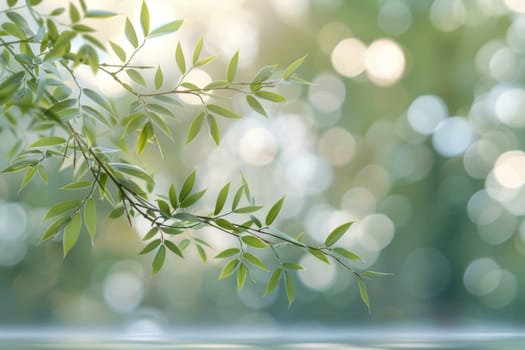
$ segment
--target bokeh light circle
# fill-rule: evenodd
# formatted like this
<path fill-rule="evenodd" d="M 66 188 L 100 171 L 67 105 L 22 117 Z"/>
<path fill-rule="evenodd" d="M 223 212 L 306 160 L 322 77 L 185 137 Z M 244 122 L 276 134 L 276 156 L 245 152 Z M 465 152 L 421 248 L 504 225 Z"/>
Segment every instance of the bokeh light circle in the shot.
<path fill-rule="evenodd" d="M 452 117 L 446 119 L 439 123 L 433 135 L 433 145 L 438 153 L 446 157 L 455 157 L 463 154 L 472 142 L 474 137 L 473 132 L 468 122 L 464 118 L 458 117 Z"/>
<path fill-rule="evenodd" d="M 486 295 L 497 288 L 501 279 L 501 271 L 499 266 L 492 258 L 478 258 L 470 263 L 467 267 L 464 272 L 463 280 L 465 287 L 470 294 L 479 296 Z"/>
<path fill-rule="evenodd" d="M 354 38 L 346 38 L 339 42 L 333 50 L 331 56 L 331 61 L 334 68 L 341 75 L 348 77 L 355 77 L 362 73 L 365 69 L 363 57 L 366 50 L 366 45 L 358 39 Z"/>
<path fill-rule="evenodd" d="M 403 75 L 405 68 L 405 56 L 399 44 L 392 40 L 388 39 L 378 39 L 370 44 L 365 53 L 364 58 L 364 62 L 368 78 L 375 84 L 381 86 L 389 86 L 397 82 Z"/>
<path fill-rule="evenodd" d="M 512 189 L 520 187 L 525 184 L 525 152 L 518 150 L 512 150 L 514 151 L 509 151 L 502 154 L 496 160 L 493 171 L 495 178 L 501 186 Z"/>
<path fill-rule="evenodd" d="M 309 254 L 307 254 L 300 259 L 299 264 L 303 266 L 303 269 L 299 271 L 298 275 L 302 283 L 308 288 L 314 290 L 321 291 L 329 289 L 334 283 L 336 276 L 336 270 L 334 264 L 319 264 L 319 260 Z"/>
<path fill-rule="evenodd" d="M 277 141 L 273 134 L 265 128 L 259 127 L 255 128 L 252 128 L 246 131 L 241 137 L 239 141 L 239 153 L 242 160 L 251 165 L 260 166 L 266 165 L 272 162 L 277 154 L 278 148 Z"/>
<path fill-rule="evenodd" d="M 332 113 L 341 108 L 346 96 L 346 89 L 344 84 L 338 76 L 330 73 L 323 73 L 314 78 L 309 90 L 309 100 L 316 109 L 324 113 Z"/>
<path fill-rule="evenodd" d="M 428 135 L 432 134 L 440 122 L 444 120 L 448 115 L 448 109 L 442 99 L 434 95 L 424 95 L 416 98 L 410 105 L 407 112 L 407 116 L 410 126 L 416 131 L 421 134 Z"/>

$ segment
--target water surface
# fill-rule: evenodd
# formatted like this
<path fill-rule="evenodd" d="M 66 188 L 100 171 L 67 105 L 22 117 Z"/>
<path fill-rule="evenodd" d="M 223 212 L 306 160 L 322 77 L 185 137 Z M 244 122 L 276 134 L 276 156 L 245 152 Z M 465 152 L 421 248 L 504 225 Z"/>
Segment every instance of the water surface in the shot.
<path fill-rule="evenodd" d="M 210 332 L 202 333 L 198 331 L 182 334 L 129 334 L 64 331 L 60 332 L 45 330 L 37 332 L 0 330 L 0 349 L 25 350 L 57 350 L 64 349 L 85 350 L 164 349 L 162 350 L 179 349 L 202 350 L 206 349 L 285 350 L 317 349 L 322 350 L 403 350 L 426 349 L 483 350 L 525 350 L 525 334 L 513 332 L 450 332 L 443 331 L 423 332 L 372 332 L 368 331 L 336 332 L 280 332 L 261 334 L 246 334 L 240 331 L 232 335 L 225 335 L 219 332 Z"/>

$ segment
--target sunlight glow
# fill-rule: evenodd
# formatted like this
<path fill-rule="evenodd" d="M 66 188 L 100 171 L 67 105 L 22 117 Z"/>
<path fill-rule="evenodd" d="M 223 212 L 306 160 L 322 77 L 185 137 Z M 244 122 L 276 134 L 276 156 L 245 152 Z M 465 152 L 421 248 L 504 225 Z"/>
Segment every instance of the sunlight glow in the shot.
<path fill-rule="evenodd" d="M 271 132 L 264 128 L 259 127 L 250 129 L 243 134 L 239 141 L 239 153 L 242 159 L 247 163 L 252 165 L 261 166 L 267 165 L 274 160 L 278 150 L 277 140 Z"/>
<path fill-rule="evenodd" d="M 364 62 L 368 77 L 374 84 L 381 86 L 387 86 L 392 85 L 398 81 L 403 75 L 405 68 L 405 56 L 399 44 L 389 39 L 378 39 L 371 44 L 366 51 L 364 57 Z"/>
<path fill-rule="evenodd" d="M 329 289 L 334 283 L 336 275 L 335 264 L 319 264 L 318 259 L 309 254 L 305 254 L 298 263 L 305 268 L 297 272 L 301 281 L 307 288 L 320 291 Z"/>
<path fill-rule="evenodd" d="M 497 158 L 493 171 L 497 181 L 503 186 L 507 188 L 517 188 L 525 184 L 525 152 L 518 150 L 512 150 L 504 153 Z"/>
<path fill-rule="evenodd" d="M 366 45 L 360 40 L 353 38 L 348 38 L 339 42 L 332 51 L 331 60 L 334 69 L 340 74 L 347 77 L 355 77 L 362 73 L 365 69 L 363 57 L 366 51 Z"/>

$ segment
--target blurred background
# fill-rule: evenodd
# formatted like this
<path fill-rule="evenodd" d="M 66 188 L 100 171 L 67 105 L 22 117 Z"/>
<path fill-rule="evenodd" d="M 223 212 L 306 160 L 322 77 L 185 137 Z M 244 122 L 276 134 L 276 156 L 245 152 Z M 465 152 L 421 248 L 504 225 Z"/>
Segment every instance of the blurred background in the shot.
<path fill-rule="evenodd" d="M 180 183 L 193 168 L 197 168 L 199 185 L 208 187 L 210 204 L 223 184 L 231 180 L 238 183 L 242 170 L 259 202 L 269 206 L 284 194 L 288 196 L 278 228 L 294 234 L 304 231 L 310 240 L 323 242 L 329 231 L 347 220 L 357 220 L 342 243 L 366 259 L 355 268 L 392 272 L 393 276 L 368 281 L 372 315 L 360 301 L 355 279 L 335 264 L 325 265 L 308 256 L 295 256 L 306 268 L 297 274 L 297 300 L 289 310 L 283 288 L 263 299 L 265 275 L 254 274 L 255 281 L 238 294 L 233 280 L 217 281 L 222 261 L 211 260 L 203 266 L 196 251 L 188 250 L 184 261 L 169 255 L 165 268 L 155 277 L 150 277 L 150 256 L 137 256 L 147 226 L 138 219 L 131 229 L 125 220 L 104 219 L 106 212 L 99 211 L 99 230 L 93 248 L 86 233 L 64 262 L 60 242 L 40 243 L 46 207 L 71 195 L 56 189 L 71 181 L 68 173 L 49 170 L 53 175 L 47 188 L 37 178 L 19 194 L 20 174 L 0 175 L 0 325 L 13 326 L 46 324 L 84 326 L 120 325 L 139 330 L 154 330 L 186 325 L 277 327 L 281 325 L 302 326 L 424 324 L 440 326 L 521 323 L 525 304 L 525 278 L 521 272 L 525 261 L 525 131 L 525 0 L 289 0 L 167 1 L 149 0 L 153 28 L 172 19 L 185 18 L 185 24 L 177 34 L 148 43 L 137 63 L 158 64 L 176 80 L 174 49 L 179 39 L 188 57 L 198 39 L 204 37 L 204 54 L 218 53 L 221 57 L 207 69 L 193 72 L 190 80 L 201 84 L 223 78 L 229 57 L 240 48 L 240 80 L 248 81 L 262 65 L 278 63 L 284 66 L 307 53 L 308 57 L 299 73 L 313 85 L 289 85 L 279 88 L 289 101 L 281 106 L 265 105 L 272 116 L 268 119 L 252 114 L 241 97 L 230 102 L 245 118 L 233 124 L 222 124 L 223 142 L 217 149 L 205 132 L 187 147 L 182 147 L 187 127 L 196 110 L 176 110 L 178 118 L 174 124 L 175 144 L 166 141 L 164 160 L 151 147 L 142 158 L 143 165 L 156 173 L 158 191 L 165 191 L 170 182 Z M 128 105 L 130 100 L 109 78 L 80 69 L 83 82 Z M 88 1 L 89 8 L 108 9 L 127 15 L 138 25 L 140 1 Z M 99 36 L 126 45 L 123 30 L 124 16 L 104 21 Z M 212 245 L 210 256 L 232 243 L 214 232 L 200 232 Z M 6 167 L 10 139 L 0 139 L 0 167 Z M 56 0 L 40 5 L 42 13 L 67 3 Z M 106 53 L 103 62 L 118 62 Z"/>

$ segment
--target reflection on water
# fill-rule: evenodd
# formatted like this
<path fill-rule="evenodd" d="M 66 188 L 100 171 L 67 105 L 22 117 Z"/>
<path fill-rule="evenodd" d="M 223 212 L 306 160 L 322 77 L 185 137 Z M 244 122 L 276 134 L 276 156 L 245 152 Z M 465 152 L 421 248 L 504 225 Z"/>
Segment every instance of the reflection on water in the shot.
<path fill-rule="evenodd" d="M 429 333 L 369 332 L 356 332 L 325 333 L 297 332 L 252 336 L 241 332 L 232 337 L 222 336 L 218 333 L 208 334 L 203 335 L 198 332 L 187 335 L 170 337 L 155 335 L 144 335 L 136 334 L 117 337 L 113 334 L 63 332 L 59 333 L 46 331 L 34 333 L 19 331 L 0 331 L 0 349 L 21 350 L 50 350 L 71 349 L 80 350 L 149 349 L 154 350 L 185 349 L 198 350 L 202 349 L 291 350 L 311 349 L 328 350 L 395 350 L 433 349 L 476 350 L 512 350 L 525 349 L 525 334 L 521 333 L 456 332 L 452 333 L 438 332 Z"/>

